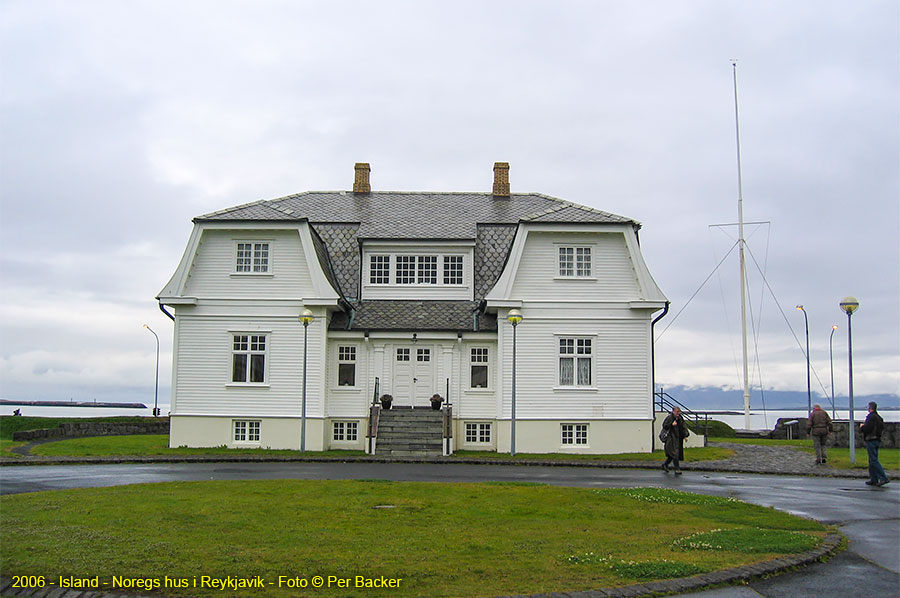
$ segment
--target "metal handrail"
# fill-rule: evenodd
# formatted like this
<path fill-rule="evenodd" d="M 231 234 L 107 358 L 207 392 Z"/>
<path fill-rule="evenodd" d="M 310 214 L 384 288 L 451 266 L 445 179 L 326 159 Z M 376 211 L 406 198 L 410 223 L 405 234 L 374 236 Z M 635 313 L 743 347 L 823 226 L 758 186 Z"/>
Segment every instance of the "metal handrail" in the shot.
<path fill-rule="evenodd" d="M 660 412 L 669 412 L 677 405 L 686 419 L 691 420 L 698 426 L 702 423 L 705 438 L 708 434 L 709 413 L 705 412 L 695 412 L 666 392 L 665 393 L 661 386 L 659 391 L 654 393 L 655 405 Z"/>
<path fill-rule="evenodd" d="M 368 450 L 368 454 L 374 454 L 374 444 L 377 437 L 378 425 L 381 407 L 378 401 L 380 382 L 378 377 L 375 377 L 373 398 L 369 413 L 367 430 Z"/>

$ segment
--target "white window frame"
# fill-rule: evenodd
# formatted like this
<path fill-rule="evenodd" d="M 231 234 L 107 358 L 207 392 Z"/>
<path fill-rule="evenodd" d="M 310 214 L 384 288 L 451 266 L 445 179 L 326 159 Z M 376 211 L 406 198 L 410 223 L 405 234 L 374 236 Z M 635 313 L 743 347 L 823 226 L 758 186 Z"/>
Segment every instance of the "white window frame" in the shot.
<path fill-rule="evenodd" d="M 358 388 L 358 375 L 359 371 L 358 362 L 359 349 L 356 344 L 339 344 L 336 348 L 336 364 L 337 362 L 335 385 L 336 389 L 354 389 Z M 353 364 L 353 385 L 341 385 L 341 365 Z"/>
<path fill-rule="evenodd" d="M 269 363 L 270 333 L 258 331 L 252 332 L 235 331 L 229 332 L 230 350 L 229 385 L 238 386 L 268 386 L 269 374 L 268 375 Z M 235 358 L 239 355 L 247 356 L 244 365 L 244 380 L 235 380 Z M 252 380 L 254 356 L 259 356 L 263 357 L 262 380 Z"/>
<path fill-rule="evenodd" d="M 465 436 L 465 443 L 468 445 L 476 444 L 483 445 L 490 445 L 493 441 L 493 426 L 491 422 L 483 422 L 475 421 L 473 422 L 465 422 L 464 432 Z"/>
<path fill-rule="evenodd" d="M 566 244 L 564 245 L 557 245 L 557 270 L 558 274 L 557 278 L 564 279 L 572 279 L 595 280 L 593 262 L 593 245 L 587 244 Z"/>
<path fill-rule="evenodd" d="M 469 371 L 468 382 L 470 390 L 479 391 L 483 391 L 492 390 L 491 378 L 492 372 L 492 368 L 490 348 L 486 346 L 469 346 Z M 474 367 L 485 367 L 486 371 L 486 385 L 482 387 L 476 386 L 472 386 L 473 370 Z M 476 350 L 479 354 L 476 361 Z"/>
<path fill-rule="evenodd" d="M 332 422 L 332 442 L 357 442 L 359 438 L 359 422 L 352 420 L 336 420 Z"/>
<path fill-rule="evenodd" d="M 379 287 L 408 287 L 431 288 L 439 287 L 454 288 L 463 288 L 467 287 L 466 254 L 462 253 L 404 252 L 378 252 L 368 254 L 366 279 L 368 286 Z M 373 268 L 377 262 L 379 267 Z"/>
<path fill-rule="evenodd" d="M 555 337 L 557 345 L 557 376 L 558 388 L 589 389 L 594 389 L 596 376 L 594 370 L 595 365 L 594 358 L 595 337 L 591 336 L 567 335 L 560 335 Z M 571 383 L 566 383 L 563 379 L 563 360 L 572 360 L 572 378 Z M 590 378 L 586 383 L 579 380 L 580 371 L 579 364 L 582 360 L 587 360 L 589 364 L 587 371 Z"/>
<path fill-rule="evenodd" d="M 235 444 L 250 444 L 259 445 L 261 436 L 261 420 L 237 420 L 232 420 L 232 439 Z"/>
<path fill-rule="evenodd" d="M 369 285 L 386 286 L 391 284 L 391 277 L 392 271 L 391 264 L 392 260 L 390 254 L 378 253 L 369 254 Z"/>
<path fill-rule="evenodd" d="M 444 286 L 452 286 L 456 287 L 464 285 L 465 280 L 465 256 L 460 254 L 445 254 L 441 256 L 441 267 L 442 271 L 441 278 Z M 451 282 L 451 280 L 458 280 L 458 282 Z"/>
<path fill-rule="evenodd" d="M 584 448 L 589 446 L 589 424 L 581 422 L 567 422 L 560 425 L 560 435 L 561 447 L 565 448 L 574 447 Z"/>
<path fill-rule="evenodd" d="M 253 240 L 241 239 L 235 241 L 234 267 L 233 274 L 245 276 L 266 276 L 272 274 L 272 253 L 273 243 L 269 240 Z M 241 255 L 244 251 L 249 251 L 249 255 Z"/>

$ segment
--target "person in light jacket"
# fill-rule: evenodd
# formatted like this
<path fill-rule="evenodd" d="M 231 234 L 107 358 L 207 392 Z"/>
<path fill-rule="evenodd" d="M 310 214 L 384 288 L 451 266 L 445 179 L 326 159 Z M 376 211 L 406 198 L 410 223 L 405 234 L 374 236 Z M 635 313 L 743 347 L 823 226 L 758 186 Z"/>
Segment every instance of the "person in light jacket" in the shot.
<path fill-rule="evenodd" d="M 812 411 L 809 416 L 807 424 L 807 432 L 812 436 L 816 457 L 816 464 L 823 464 L 827 462 L 826 447 L 826 443 L 827 437 L 832 428 L 832 424 L 830 416 L 823 410 L 819 404 L 815 404 Z"/>
<path fill-rule="evenodd" d="M 674 407 L 672 411 L 663 422 L 662 429 L 666 431 L 666 435 L 664 447 L 666 459 L 661 468 L 668 473 L 669 470 L 669 464 L 673 464 L 675 475 L 681 475 L 680 463 L 684 458 L 683 441 L 690 435 L 679 407 Z"/>

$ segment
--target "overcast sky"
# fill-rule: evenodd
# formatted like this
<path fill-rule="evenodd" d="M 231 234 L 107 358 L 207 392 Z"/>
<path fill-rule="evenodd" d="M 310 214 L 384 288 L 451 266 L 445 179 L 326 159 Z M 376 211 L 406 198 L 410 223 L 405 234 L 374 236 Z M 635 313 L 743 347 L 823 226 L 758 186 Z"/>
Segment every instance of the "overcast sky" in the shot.
<path fill-rule="evenodd" d="M 837 306 L 844 295 L 856 295 L 862 305 L 852 320 L 855 393 L 900 393 L 900 172 L 900 10 L 896 1 L 704 2 L 474 2 L 82 1 L 2 0 L 0 15 L 0 398 L 152 401 L 156 341 L 141 325 L 147 323 L 161 335 L 161 388 L 168 403 L 173 327 L 153 299 L 177 267 L 195 216 L 234 205 L 303 191 L 351 188 L 354 161 L 370 162 L 374 190 L 490 191 L 494 161 L 508 161 L 513 192 L 539 192 L 638 219 L 644 258 L 673 307 L 657 327 L 657 381 L 662 384 L 740 387 L 740 339 L 737 253 L 733 252 L 688 305 L 688 301 L 736 241 L 735 227 L 709 228 L 738 220 L 732 59 L 737 59 L 745 220 L 771 224 L 748 227 L 750 292 L 760 358 L 753 384 L 778 390 L 806 390 L 805 358 L 793 334 L 804 343 L 802 302 L 809 316 L 814 391 L 829 389 L 829 335 L 833 324 L 836 395 L 847 394 L 847 319 Z"/>

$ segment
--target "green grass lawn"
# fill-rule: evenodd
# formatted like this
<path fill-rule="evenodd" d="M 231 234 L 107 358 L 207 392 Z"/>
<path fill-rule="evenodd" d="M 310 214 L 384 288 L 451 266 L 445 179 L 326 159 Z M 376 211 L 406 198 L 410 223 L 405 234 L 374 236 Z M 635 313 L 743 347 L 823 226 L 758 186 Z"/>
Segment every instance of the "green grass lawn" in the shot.
<path fill-rule="evenodd" d="M 144 422 L 154 419 L 150 417 L 138 416 L 115 416 L 90 418 L 11 416 L 0 416 L 0 456 L 9 457 L 20 457 L 20 455 L 11 452 L 11 449 L 28 443 L 21 441 L 13 441 L 12 436 L 14 432 L 58 427 L 61 423 L 82 422 L 106 422 L 127 423 Z"/>
<path fill-rule="evenodd" d="M 124 588 L 133 594 L 167 578 L 187 582 L 188 588 L 156 588 L 172 596 L 339 597 L 483 596 L 581 590 L 691 574 L 736 566 L 809 549 L 819 543 L 826 529 L 816 522 L 734 500 L 661 489 L 583 489 L 534 484 L 403 483 L 380 481 L 327 481 L 275 480 L 259 481 L 166 483 L 0 496 L 0 567 L 6 575 L 42 575 L 53 583 L 61 576 L 139 579 L 143 587 Z M 269 586 L 253 590 L 222 590 L 200 587 L 203 576 L 245 578 L 261 576 Z M 357 577 L 400 579 L 397 589 L 356 588 Z M 332 587 L 298 589 L 279 584 L 279 578 L 313 585 L 317 575 Z M 122 590 L 107 584 L 100 590 Z M 341 588 L 338 580 L 350 580 Z"/>
<path fill-rule="evenodd" d="M 299 455 L 299 451 L 286 450 L 207 448 L 168 448 L 168 437 L 164 435 L 131 435 L 78 438 L 51 442 L 33 447 L 30 454 L 45 456 L 136 456 L 234 454 L 238 452 L 262 455 Z M 456 451 L 455 458 L 480 458 L 510 460 L 528 460 L 532 459 L 552 461 L 566 460 L 581 461 L 634 461 L 641 462 L 663 460 L 662 453 L 631 453 L 611 455 L 541 454 L 518 454 L 513 458 L 509 454 L 484 451 Z M 703 448 L 686 449 L 686 459 L 695 461 L 723 459 L 734 453 L 731 449 L 707 447 Z M 335 451 L 308 453 L 315 456 L 354 456 L 365 455 L 363 451 Z"/>
<path fill-rule="evenodd" d="M 828 463 L 831 467 L 839 469 L 855 469 L 868 470 L 868 456 L 865 448 L 856 448 L 855 453 L 855 464 L 850 463 L 849 448 L 841 448 L 829 447 L 827 451 Z M 726 442 L 742 444 L 771 445 L 789 446 L 796 447 L 804 452 L 814 456 L 815 452 L 811 439 L 790 440 L 784 439 L 726 438 L 710 438 L 709 442 Z M 900 470 L 900 449 L 890 448 L 882 448 L 879 452 L 879 461 L 887 471 Z"/>
<path fill-rule="evenodd" d="M 557 453 L 541 454 L 519 453 L 511 457 L 508 453 L 502 453 L 487 451 L 475 451 L 459 450 L 454 452 L 454 457 L 462 459 L 467 458 L 486 458 L 504 460 L 537 460 L 556 461 L 565 460 L 591 462 L 591 461 L 608 462 L 630 461 L 639 462 L 661 462 L 666 458 L 661 450 L 657 450 L 651 453 L 627 453 L 598 455 Z M 726 459 L 734 454 L 733 450 L 722 447 L 685 448 L 685 461 L 705 461 Z"/>

